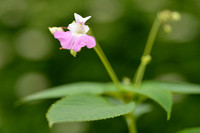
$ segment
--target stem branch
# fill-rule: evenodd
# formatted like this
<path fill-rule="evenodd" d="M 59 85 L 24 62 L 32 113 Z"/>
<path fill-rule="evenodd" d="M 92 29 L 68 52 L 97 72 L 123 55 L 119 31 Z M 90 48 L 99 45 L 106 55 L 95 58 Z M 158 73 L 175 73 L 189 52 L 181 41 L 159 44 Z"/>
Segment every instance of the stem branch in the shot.
<path fill-rule="evenodd" d="M 143 56 L 148 55 L 150 55 L 154 42 L 159 29 L 161 22 L 159 18 L 157 16 L 154 22 L 149 35 L 147 41 L 146 46 L 144 51 Z"/>
<path fill-rule="evenodd" d="M 144 52 L 141 59 L 141 62 L 137 70 L 133 80 L 134 87 L 138 88 L 139 87 L 140 87 L 144 74 L 147 64 L 151 61 L 151 56 L 150 56 L 153 45 L 157 34 L 158 33 L 161 22 L 157 16 L 154 22 L 148 37 L 147 42 L 145 47 Z"/>
<path fill-rule="evenodd" d="M 131 113 L 130 113 L 125 116 L 126 118 L 127 126 L 128 124 L 129 133 L 137 133 L 135 121 L 134 115 Z"/>

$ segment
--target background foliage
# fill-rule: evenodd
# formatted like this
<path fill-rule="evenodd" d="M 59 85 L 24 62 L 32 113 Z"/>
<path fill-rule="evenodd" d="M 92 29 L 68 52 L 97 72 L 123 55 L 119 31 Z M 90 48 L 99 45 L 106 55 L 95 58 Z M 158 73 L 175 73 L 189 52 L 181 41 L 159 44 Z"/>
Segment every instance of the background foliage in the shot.
<path fill-rule="evenodd" d="M 36 104 L 28 104 L 17 107 L 14 106 L 15 101 L 22 97 L 37 91 L 50 87 L 78 81 L 99 81 L 106 82 L 110 81 L 109 77 L 94 51 L 94 50 L 83 49 L 75 58 L 70 55 L 68 51 L 63 50 L 59 51 L 59 42 L 53 38 L 49 32 L 47 27 L 54 26 L 67 26 L 73 19 L 73 13 L 75 12 L 85 16 L 91 15 L 93 17 L 87 23 L 92 27 L 97 39 L 104 50 L 113 67 L 121 80 L 125 75 L 131 79 L 139 63 L 147 36 L 153 21 L 157 12 L 164 9 L 176 10 L 182 13 L 183 20 L 173 25 L 173 32 L 169 35 L 164 34 L 161 29 L 152 53 L 153 60 L 148 67 L 144 79 L 155 79 L 169 81 L 184 81 L 200 84 L 200 59 L 200 29 L 200 0 L 151 0 L 147 1 L 143 0 L 45 0 L 1 0 L 0 3 L 0 133 L 28 133 L 67 133 L 94 132 L 98 133 L 105 132 L 123 133 L 128 132 L 123 117 L 112 119 L 93 122 L 59 124 L 50 129 L 44 116 L 48 107 L 54 100 L 39 102 Z M 139 132 L 144 133 L 152 132 L 157 133 L 161 131 L 164 133 L 174 132 L 184 128 L 191 127 L 200 126 L 199 119 L 200 106 L 199 108 L 200 97 L 198 95 L 186 96 L 178 95 L 174 97 L 175 103 L 170 121 L 166 121 L 166 117 L 165 113 L 157 104 L 153 104 L 153 110 L 139 118 L 137 123 Z"/>

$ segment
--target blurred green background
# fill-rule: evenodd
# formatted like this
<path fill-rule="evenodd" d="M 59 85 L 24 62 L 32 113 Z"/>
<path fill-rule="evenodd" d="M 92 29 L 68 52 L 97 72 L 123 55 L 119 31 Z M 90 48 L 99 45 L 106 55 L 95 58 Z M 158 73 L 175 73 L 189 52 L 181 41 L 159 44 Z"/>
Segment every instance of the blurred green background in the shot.
<path fill-rule="evenodd" d="M 97 39 L 102 47 L 117 74 L 121 80 L 124 76 L 132 78 L 139 63 L 149 31 L 157 12 L 166 9 L 179 11 L 182 15 L 182 21 L 173 24 L 173 32 L 167 36 L 161 29 L 156 40 L 152 55 L 153 59 L 145 74 L 145 79 L 153 79 L 169 81 L 185 81 L 200 84 L 200 0 L 1 0 L 0 3 L 0 133 L 103 133 L 127 133 L 127 128 L 123 117 L 93 122 L 56 124 L 52 129 L 48 129 L 48 124 L 45 115 L 47 109 L 55 100 L 51 100 L 27 104 L 17 107 L 13 106 L 15 102 L 22 97 L 50 87 L 73 82 L 84 81 L 90 81 L 109 82 L 110 78 L 93 49 L 89 50 L 85 48 L 75 58 L 70 55 L 69 51 L 59 50 L 60 44 L 48 31 L 48 27 L 57 26 L 66 26 L 74 20 L 73 13 L 78 13 L 84 17 L 92 15 L 92 18 L 86 23 L 92 27 Z M 196 95 L 186 96 L 179 95 L 174 97 L 175 103 L 173 107 L 171 120 L 167 122 L 165 112 L 156 104 L 150 101 L 153 105 L 152 111 L 140 117 L 137 122 L 139 133 L 173 133 L 183 128 L 200 126 L 200 105 L 200 96 Z"/>

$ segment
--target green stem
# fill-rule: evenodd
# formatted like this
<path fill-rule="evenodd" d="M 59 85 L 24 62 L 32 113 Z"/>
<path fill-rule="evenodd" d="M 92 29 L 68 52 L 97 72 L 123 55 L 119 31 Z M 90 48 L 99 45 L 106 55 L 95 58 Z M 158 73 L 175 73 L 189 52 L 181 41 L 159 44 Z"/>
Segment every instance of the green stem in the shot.
<path fill-rule="evenodd" d="M 146 64 L 141 62 L 141 63 L 138 68 L 136 72 L 136 76 L 134 78 L 134 87 L 136 88 L 140 87 L 144 74 L 146 68 Z"/>
<path fill-rule="evenodd" d="M 125 116 L 126 118 L 127 126 L 128 124 L 129 133 L 137 133 L 136 125 L 134 115 L 131 113 L 130 113 Z"/>
<path fill-rule="evenodd" d="M 157 16 L 154 22 L 149 35 L 148 38 L 145 49 L 143 55 L 143 56 L 148 55 L 150 55 L 154 42 L 159 29 L 161 22 L 159 18 Z"/>
<path fill-rule="evenodd" d="M 95 47 L 94 48 L 95 51 L 101 60 L 107 71 L 110 77 L 117 88 L 120 89 L 119 81 L 115 73 L 110 64 L 103 51 L 98 43 L 97 43 Z"/>
<path fill-rule="evenodd" d="M 146 65 L 150 62 L 151 58 L 151 56 L 150 56 L 153 45 L 157 34 L 158 33 L 161 22 L 157 16 L 154 22 L 148 37 L 146 45 L 144 51 L 143 55 L 141 59 L 141 62 L 137 70 L 133 80 L 134 87 L 138 88 L 139 87 L 140 87 L 144 74 L 146 67 Z"/>

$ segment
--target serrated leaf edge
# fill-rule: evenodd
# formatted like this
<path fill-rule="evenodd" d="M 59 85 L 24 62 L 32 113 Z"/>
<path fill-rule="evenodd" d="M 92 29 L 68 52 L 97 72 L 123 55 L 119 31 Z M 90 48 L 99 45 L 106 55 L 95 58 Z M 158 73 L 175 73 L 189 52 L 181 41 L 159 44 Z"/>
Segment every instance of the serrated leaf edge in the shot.
<path fill-rule="evenodd" d="M 124 115 L 125 115 L 134 111 L 135 107 L 130 111 L 120 115 L 116 115 L 112 117 L 105 118 L 94 120 L 85 120 L 79 121 L 80 120 L 69 121 L 72 122 L 86 122 L 91 121 L 104 120 L 113 118 L 118 117 Z M 51 129 L 55 123 L 54 122 L 49 120 L 48 118 L 48 114 L 50 110 L 52 107 L 53 106 L 58 102 L 62 100 L 62 99 L 58 100 L 54 103 L 50 105 L 52 106 L 49 107 L 45 116 L 48 122 L 48 125 Z M 134 105 L 132 106 L 135 106 L 135 103 L 133 102 L 130 103 Z M 56 122 L 58 124 L 63 122 Z M 64 96 L 63 98 L 65 98 Z"/>

